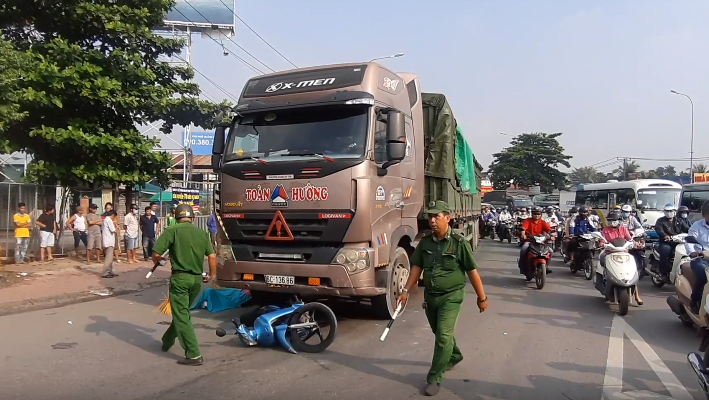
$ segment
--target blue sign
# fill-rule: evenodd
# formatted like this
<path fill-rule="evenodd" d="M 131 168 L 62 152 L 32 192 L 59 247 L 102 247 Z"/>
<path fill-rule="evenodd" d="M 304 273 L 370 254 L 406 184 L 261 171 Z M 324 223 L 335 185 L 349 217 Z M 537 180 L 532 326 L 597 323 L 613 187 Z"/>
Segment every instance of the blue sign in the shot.
<path fill-rule="evenodd" d="M 195 131 L 191 132 L 191 139 L 189 144 L 187 141 L 183 130 L 182 137 L 182 144 L 192 150 L 193 155 L 211 155 L 214 138 L 214 132 L 199 132 Z"/>

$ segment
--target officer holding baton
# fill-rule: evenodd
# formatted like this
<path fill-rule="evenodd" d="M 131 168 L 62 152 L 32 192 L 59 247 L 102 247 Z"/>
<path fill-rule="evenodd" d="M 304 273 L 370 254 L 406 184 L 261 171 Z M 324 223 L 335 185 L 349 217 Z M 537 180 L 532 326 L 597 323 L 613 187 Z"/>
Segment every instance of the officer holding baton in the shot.
<path fill-rule="evenodd" d="M 473 256 L 471 245 L 465 239 L 450 228 L 450 208 L 445 201 L 431 201 L 427 211 L 429 223 L 432 231 L 423 236 L 411 257 L 411 272 L 405 287 L 397 300 L 401 303 L 406 304 L 410 290 L 417 284 L 422 271 L 425 287 L 423 306 L 430 326 L 435 336 L 435 344 L 432 364 L 427 377 L 426 395 L 431 396 L 438 394 L 441 381 L 445 371 L 449 370 L 462 361 L 463 357 L 454 339 L 454 330 L 464 297 L 467 275 L 478 297 L 477 304 L 481 313 L 486 310 L 488 304 Z"/>

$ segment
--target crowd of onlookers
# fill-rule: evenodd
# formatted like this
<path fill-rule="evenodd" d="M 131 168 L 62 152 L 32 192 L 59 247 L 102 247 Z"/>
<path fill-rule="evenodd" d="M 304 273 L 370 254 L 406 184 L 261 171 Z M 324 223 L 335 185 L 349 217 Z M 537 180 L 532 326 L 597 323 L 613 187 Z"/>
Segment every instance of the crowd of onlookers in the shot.
<path fill-rule="evenodd" d="M 104 213 L 99 213 L 97 204 L 91 204 L 87 213 L 84 207 L 78 206 L 75 213 L 66 221 L 66 226 L 73 234 L 75 256 L 79 256 L 79 248 L 82 243 L 86 249 L 86 262 L 90 264 L 93 256 L 99 264 L 104 256 L 104 269 L 102 275 L 105 279 L 117 276 L 113 271 L 114 262 L 121 263 L 121 242 L 125 250 L 125 263 L 138 263 L 137 255 L 138 247 L 142 244 L 143 260 L 150 261 L 157 233 L 162 222 L 159 216 L 157 203 L 153 202 L 140 213 L 139 207 L 133 203 L 130 207 L 130 212 L 126 214 L 121 225 L 118 214 L 110 201 L 104 205 Z M 40 261 L 53 261 L 52 250 L 59 227 L 57 223 L 55 206 L 51 204 L 46 206 L 42 214 L 34 222 L 39 231 L 40 251 Z M 18 211 L 14 216 L 16 245 L 15 258 L 16 263 L 24 263 L 32 231 L 32 218 L 27 212 L 25 203 L 18 203 Z M 217 230 L 215 216 L 211 214 L 207 226 L 214 243 Z M 174 225 L 178 222 L 173 214 L 176 206 L 172 205 L 170 214 L 166 217 L 164 222 L 167 227 Z"/>

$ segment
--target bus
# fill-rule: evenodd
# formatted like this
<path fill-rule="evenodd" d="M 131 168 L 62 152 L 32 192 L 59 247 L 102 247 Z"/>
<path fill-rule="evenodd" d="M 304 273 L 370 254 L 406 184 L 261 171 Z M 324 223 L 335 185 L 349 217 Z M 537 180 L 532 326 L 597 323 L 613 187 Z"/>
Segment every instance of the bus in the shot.
<path fill-rule="evenodd" d="M 577 206 L 584 205 L 589 206 L 601 213 L 601 219 L 616 205 L 624 205 L 629 204 L 638 210 L 643 226 L 651 240 L 657 239 L 657 235 L 654 231 L 654 226 L 658 218 L 663 217 L 663 207 L 669 203 L 678 206 L 682 189 L 680 184 L 665 179 L 639 179 L 630 181 L 612 181 L 605 183 L 581 184 L 577 186 L 575 202 Z"/>
<path fill-rule="evenodd" d="M 689 211 L 689 219 L 693 222 L 702 218 L 701 215 L 701 208 L 703 203 L 709 199 L 709 183 L 696 183 L 692 184 L 685 184 L 682 189 L 680 205 L 688 207 Z"/>

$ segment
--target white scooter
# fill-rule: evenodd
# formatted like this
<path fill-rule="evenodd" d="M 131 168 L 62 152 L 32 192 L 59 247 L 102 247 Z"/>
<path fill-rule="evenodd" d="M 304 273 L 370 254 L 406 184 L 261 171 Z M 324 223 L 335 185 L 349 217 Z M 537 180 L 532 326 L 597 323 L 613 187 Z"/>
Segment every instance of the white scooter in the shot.
<path fill-rule="evenodd" d="M 675 283 L 675 277 L 679 269 L 681 264 L 685 262 L 688 258 L 684 245 L 687 234 L 683 233 L 671 237 L 671 241 L 676 244 L 672 258 L 671 256 L 672 268 L 670 275 L 670 280 Z M 652 249 L 646 269 L 647 275 L 651 276 L 652 283 L 655 287 L 660 288 L 664 286 L 667 282 L 662 279 L 659 269 L 659 262 L 660 258 L 658 248 L 657 249 L 658 243 L 654 243 Z"/>
<path fill-rule="evenodd" d="M 625 241 L 621 239 L 614 240 L 618 246 L 608 243 L 604 246 L 603 251 L 606 256 L 601 258 L 601 262 L 596 267 L 593 282 L 596 289 L 612 304 L 617 304 L 619 308 L 619 315 L 627 315 L 630 303 L 636 301 L 635 291 L 639 276 L 635 259 L 628 251 L 636 246 L 634 241 Z M 621 240 L 625 243 L 620 244 Z"/>
<path fill-rule="evenodd" d="M 707 323 L 704 315 L 703 308 L 700 308 L 700 315 L 694 314 L 691 310 L 691 296 L 696 278 L 690 264 L 693 259 L 687 256 L 685 261 L 679 266 L 674 276 L 675 294 L 667 297 L 667 303 L 673 312 L 678 315 L 679 319 L 686 325 L 690 326 L 694 325 L 700 328 L 707 328 Z M 701 254 L 696 258 L 709 258 L 709 251 L 702 249 Z M 699 244 L 694 236 L 686 236 L 686 241 L 690 243 Z M 703 296 L 703 300 L 705 300 L 709 290 L 709 285 L 705 285 Z M 705 270 L 705 274 L 709 277 L 709 271 Z"/>

